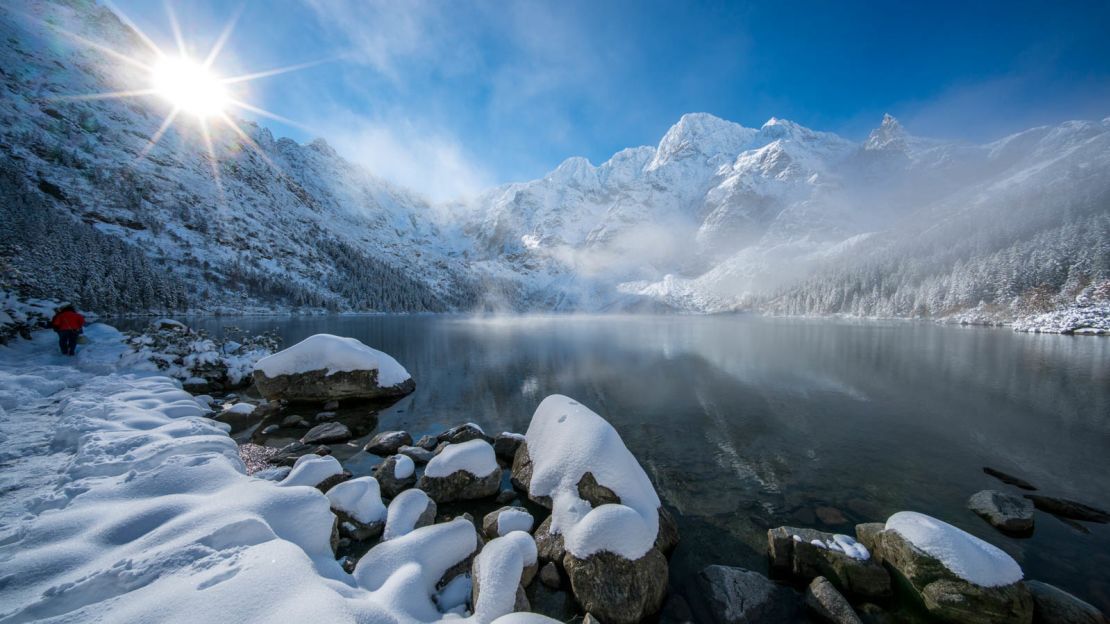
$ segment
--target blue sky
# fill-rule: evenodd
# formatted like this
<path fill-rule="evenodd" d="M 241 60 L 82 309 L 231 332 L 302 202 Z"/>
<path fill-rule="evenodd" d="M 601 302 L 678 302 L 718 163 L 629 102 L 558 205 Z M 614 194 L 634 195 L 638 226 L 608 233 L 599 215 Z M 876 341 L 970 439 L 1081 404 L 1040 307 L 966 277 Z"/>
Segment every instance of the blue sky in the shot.
<path fill-rule="evenodd" d="M 1035 125 L 1073 119 L 1099 119 L 1110 115 L 1110 8 L 1109 2 L 771 2 L 760 3 L 519 1 L 248 0 L 216 69 L 226 75 L 316 60 L 322 64 L 248 84 L 250 101 L 299 123 L 295 126 L 260 118 L 275 134 L 303 141 L 322 135 L 343 154 L 368 166 L 378 174 L 441 199 L 500 183 L 539 177 L 569 156 L 581 155 L 598 164 L 625 147 L 655 143 L 684 112 L 708 112 L 753 127 L 775 116 L 860 139 L 889 111 L 916 134 L 983 141 Z M 202 55 L 240 4 L 215 0 L 170 1 L 186 39 Z M 164 3 L 148 0 L 116 0 L 115 6 L 168 49 L 173 39 Z"/>

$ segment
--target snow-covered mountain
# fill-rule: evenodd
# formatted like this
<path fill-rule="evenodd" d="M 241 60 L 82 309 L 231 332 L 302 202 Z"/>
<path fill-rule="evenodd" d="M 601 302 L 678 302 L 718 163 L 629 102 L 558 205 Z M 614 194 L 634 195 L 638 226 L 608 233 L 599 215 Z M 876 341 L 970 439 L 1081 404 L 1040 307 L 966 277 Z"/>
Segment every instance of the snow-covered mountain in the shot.
<path fill-rule="evenodd" d="M 148 53 L 135 34 L 110 11 L 91 2 L 34 0 L 14 9 L 0 7 L 0 32 L 7 42 L 0 54 L 0 150 L 5 213 L 13 225 L 0 235 L 0 271 L 39 297 L 69 297 L 106 309 L 164 308 L 233 309 L 302 307 L 365 310 L 468 310 L 489 306 L 520 310 L 604 310 L 661 308 L 698 311 L 757 309 L 796 314 L 951 315 L 972 309 L 1017 310 L 1036 300 L 1035 310 L 1061 305 L 1084 289 L 1110 279 L 1110 119 L 1036 128 L 984 145 L 914 137 L 888 114 L 866 139 L 858 142 L 773 117 L 757 130 L 702 113 L 684 115 L 655 145 L 625 149 L 597 167 L 583 158 L 570 158 L 541 179 L 496 187 L 471 200 L 435 205 L 342 159 L 321 139 L 303 146 L 243 122 L 243 136 L 226 129 L 213 135 L 213 160 L 195 124 L 176 123 L 150 148 L 167 110 L 151 98 L 76 100 L 72 95 L 118 91 L 148 78 L 87 41 L 142 59 Z M 41 275 L 48 274 L 70 276 L 64 287 Z M 119 266 L 128 266 L 137 279 L 119 276 Z M 65 222 L 61 234 L 43 223 Z M 80 239 L 76 249 L 57 240 Z"/>

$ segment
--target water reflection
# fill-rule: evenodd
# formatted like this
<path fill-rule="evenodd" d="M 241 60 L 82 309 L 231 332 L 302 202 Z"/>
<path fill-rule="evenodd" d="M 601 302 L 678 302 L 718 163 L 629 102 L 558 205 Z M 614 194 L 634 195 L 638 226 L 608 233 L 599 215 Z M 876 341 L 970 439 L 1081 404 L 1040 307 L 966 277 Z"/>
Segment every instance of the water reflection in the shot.
<path fill-rule="evenodd" d="M 764 570 L 765 529 L 787 522 L 848 531 L 855 522 L 880 520 L 902 508 L 934 514 L 1004 548 L 1023 564 L 1028 576 L 1060 585 L 1110 611 L 1110 527 L 1094 524 L 1086 536 L 1040 513 L 1035 536 L 1025 540 L 1003 537 L 963 507 L 969 495 L 982 488 L 1006 488 L 980 471 L 985 464 L 1022 476 L 1047 493 L 1110 508 L 1110 339 L 1027 335 L 1002 330 L 909 323 L 856 323 L 728 317 L 531 317 L 357 316 L 293 319 L 200 319 L 192 322 L 218 334 L 225 325 L 278 330 L 290 344 L 319 331 L 352 336 L 394 355 L 417 379 L 417 392 L 379 414 L 380 428 L 406 428 L 416 437 L 464 421 L 477 421 L 489 431 L 523 431 L 540 399 L 555 392 L 574 396 L 612 422 L 653 479 L 664 501 L 677 513 L 684 541 L 671 567 L 679 578 L 708 563 L 730 563 Z"/>

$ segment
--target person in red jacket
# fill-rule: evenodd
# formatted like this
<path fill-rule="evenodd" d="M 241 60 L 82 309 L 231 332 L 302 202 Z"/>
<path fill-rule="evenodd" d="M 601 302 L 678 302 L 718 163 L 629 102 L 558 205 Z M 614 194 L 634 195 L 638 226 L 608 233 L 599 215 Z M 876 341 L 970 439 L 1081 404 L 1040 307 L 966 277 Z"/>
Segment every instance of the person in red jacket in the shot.
<path fill-rule="evenodd" d="M 76 310 L 72 304 L 65 304 L 58 308 L 50 323 L 51 326 L 59 336 L 59 345 L 63 355 L 75 355 L 78 336 L 82 333 L 85 322 L 85 318 Z"/>

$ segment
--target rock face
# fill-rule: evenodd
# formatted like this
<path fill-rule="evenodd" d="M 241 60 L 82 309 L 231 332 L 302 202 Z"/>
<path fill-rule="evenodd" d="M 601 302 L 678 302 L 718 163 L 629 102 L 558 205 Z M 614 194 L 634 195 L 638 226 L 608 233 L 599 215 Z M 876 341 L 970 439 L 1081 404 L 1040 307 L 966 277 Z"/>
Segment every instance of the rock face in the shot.
<path fill-rule="evenodd" d="M 817 577 L 808 586 L 805 597 L 805 603 L 812 611 L 824 620 L 836 624 L 863 624 L 849 603 L 825 577 Z"/>
<path fill-rule="evenodd" d="M 415 383 L 404 368 L 388 355 L 373 349 L 352 338 L 346 338 L 318 333 L 289 348 L 257 361 L 253 372 L 256 388 L 267 399 L 283 399 L 293 402 L 316 402 L 323 403 L 348 399 L 370 399 L 405 396 L 415 390 Z"/>
<path fill-rule="evenodd" d="M 941 621 L 963 624 L 1030 624 L 1033 620 L 1033 602 L 1029 591 L 1021 580 L 1005 585 L 986 587 L 972 583 L 958 576 L 941 561 L 917 547 L 896 530 L 885 529 L 877 536 L 878 555 L 916 591 L 929 613 Z"/>
<path fill-rule="evenodd" d="M 381 456 L 395 455 L 402 446 L 411 445 L 413 441 L 411 436 L 408 432 L 402 431 L 387 431 L 376 434 L 367 444 L 364 449 L 366 452 Z"/>
<path fill-rule="evenodd" d="M 706 568 L 697 574 L 691 591 L 686 593 L 694 599 L 691 605 L 696 621 L 718 624 L 754 624 L 764 622 L 791 622 L 799 620 L 793 592 L 776 584 L 765 576 L 746 569 L 714 565 Z"/>
<path fill-rule="evenodd" d="M 411 459 L 401 455 L 392 455 L 374 468 L 373 475 L 379 483 L 382 495 L 387 498 L 392 498 L 415 485 L 417 480 Z M 399 477 L 398 474 L 405 475 Z"/>
<path fill-rule="evenodd" d="M 301 439 L 301 443 L 307 445 L 336 443 L 345 441 L 351 439 L 352 434 L 349 428 L 344 424 L 337 422 L 326 422 L 310 429 Z"/>
<path fill-rule="evenodd" d="M 768 531 L 768 544 L 772 572 L 777 575 L 788 576 L 807 581 L 819 577 L 824 577 L 842 591 L 855 596 L 870 599 L 880 599 L 891 595 L 891 582 L 889 574 L 882 566 L 871 558 L 860 559 L 843 552 L 816 545 L 814 541 L 836 544 L 836 535 L 811 529 L 790 527 L 779 527 Z"/>
<path fill-rule="evenodd" d="M 1032 501 L 1021 497 L 994 490 L 983 490 L 971 496 L 967 503 L 967 507 L 995 527 L 1005 532 L 1018 535 L 1031 533 L 1034 527 L 1034 505 Z"/>
<path fill-rule="evenodd" d="M 582 609 L 593 614 L 603 622 L 615 624 L 634 624 L 657 612 L 661 607 L 666 594 L 668 568 L 666 558 L 657 550 L 653 548 L 642 558 L 632 561 L 608 552 L 602 552 L 580 559 L 567 552 L 563 559 L 563 567 L 570 581 L 572 592 Z"/>
<path fill-rule="evenodd" d="M 1026 582 L 1034 602 L 1034 623 L 1039 624 L 1107 624 L 1110 620 L 1095 607 L 1064 591 L 1052 585 L 1038 581 L 1032 580 Z"/>

